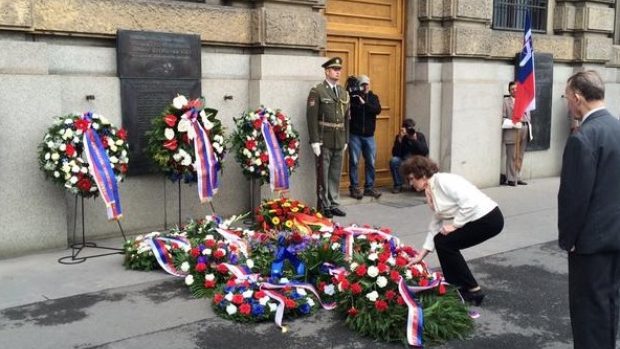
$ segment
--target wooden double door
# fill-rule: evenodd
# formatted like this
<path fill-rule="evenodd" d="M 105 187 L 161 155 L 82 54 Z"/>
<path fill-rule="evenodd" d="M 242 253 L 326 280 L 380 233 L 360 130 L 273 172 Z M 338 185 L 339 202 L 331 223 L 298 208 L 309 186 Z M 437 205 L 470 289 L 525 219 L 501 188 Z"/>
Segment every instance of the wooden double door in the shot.
<path fill-rule="evenodd" d="M 326 55 L 330 57 L 338 56 L 343 59 L 343 71 L 341 75 L 341 82 L 344 86 L 347 76 L 365 74 L 371 79 L 371 89 L 380 99 L 382 111 L 377 120 L 375 139 L 377 146 L 376 173 L 375 186 L 392 185 L 389 164 L 394 137 L 398 131 L 403 118 L 403 72 L 404 0 L 366 0 L 362 1 L 342 0 L 327 0 L 326 15 L 328 22 L 327 50 Z M 348 166 L 348 155 L 345 159 L 341 188 L 349 188 Z M 364 185 L 364 162 L 360 160 L 358 171 L 360 187 Z"/>

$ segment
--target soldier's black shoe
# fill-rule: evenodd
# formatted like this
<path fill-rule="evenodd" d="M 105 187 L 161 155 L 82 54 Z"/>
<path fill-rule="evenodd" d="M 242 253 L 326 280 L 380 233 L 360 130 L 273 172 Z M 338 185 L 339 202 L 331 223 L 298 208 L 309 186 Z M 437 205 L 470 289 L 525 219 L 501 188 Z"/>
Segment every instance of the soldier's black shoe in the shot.
<path fill-rule="evenodd" d="M 334 207 L 330 209 L 332 215 L 333 214 L 335 216 L 339 216 L 343 217 L 346 216 L 346 213 L 337 207 Z"/>
<path fill-rule="evenodd" d="M 332 218 L 333 216 L 333 215 L 330 209 L 323 209 L 321 212 L 322 215 L 326 218 Z"/>

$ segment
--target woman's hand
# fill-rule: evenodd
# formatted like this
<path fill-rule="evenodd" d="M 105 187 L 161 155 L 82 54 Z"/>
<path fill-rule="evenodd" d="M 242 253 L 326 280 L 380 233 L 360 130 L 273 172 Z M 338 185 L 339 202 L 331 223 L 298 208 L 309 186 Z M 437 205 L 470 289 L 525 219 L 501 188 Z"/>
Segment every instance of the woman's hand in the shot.
<path fill-rule="evenodd" d="M 450 224 L 444 224 L 441 229 L 440 233 L 444 235 L 448 235 L 449 234 L 455 230 L 457 229 L 454 225 Z"/>
<path fill-rule="evenodd" d="M 429 252 L 428 250 L 424 249 L 423 250 L 419 252 L 416 256 L 411 259 L 410 262 L 405 266 L 409 267 L 409 266 L 421 263 L 422 261 Z"/>

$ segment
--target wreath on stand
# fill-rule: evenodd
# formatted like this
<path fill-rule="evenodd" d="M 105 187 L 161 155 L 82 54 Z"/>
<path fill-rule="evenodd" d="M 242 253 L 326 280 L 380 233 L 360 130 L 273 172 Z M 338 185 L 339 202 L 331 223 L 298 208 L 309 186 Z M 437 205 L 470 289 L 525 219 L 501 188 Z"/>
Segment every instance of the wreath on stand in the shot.
<path fill-rule="evenodd" d="M 269 155 L 266 142 L 261 129 L 264 119 L 268 122 L 272 129 L 283 155 L 283 159 L 289 176 L 298 165 L 300 143 L 299 134 L 293 127 L 292 123 L 289 117 L 279 110 L 273 110 L 266 107 L 262 106 L 254 111 L 245 112 L 240 118 L 234 118 L 236 126 L 236 130 L 232 137 L 232 142 L 235 153 L 235 159 L 241 166 L 244 175 L 249 179 L 259 179 L 261 185 L 270 182 L 269 160 Z"/>
<path fill-rule="evenodd" d="M 112 125 L 108 119 L 98 114 L 87 113 L 82 115 L 71 114 L 55 117 L 52 125 L 47 131 L 39 148 L 39 164 L 45 175 L 55 183 L 62 186 L 73 194 L 85 197 L 95 197 L 99 195 L 99 190 L 90 171 L 88 162 L 84 153 L 84 133 L 90 129 L 94 130 L 99 137 L 102 145 L 108 157 L 117 182 L 121 182 L 124 178 L 128 169 L 128 155 L 127 132 L 123 129 L 118 129 Z"/>
<path fill-rule="evenodd" d="M 206 107 L 203 98 L 188 100 L 184 95 L 178 95 L 159 117 L 153 118 L 151 131 L 147 132 L 148 144 L 148 151 L 155 164 L 174 182 L 182 180 L 186 183 L 197 181 L 196 154 L 192 139 L 196 136 L 193 124 L 194 119 L 201 124 L 206 133 L 217 162 L 217 171 L 221 171 L 227 148 L 222 123 L 217 117 L 217 110 Z"/>

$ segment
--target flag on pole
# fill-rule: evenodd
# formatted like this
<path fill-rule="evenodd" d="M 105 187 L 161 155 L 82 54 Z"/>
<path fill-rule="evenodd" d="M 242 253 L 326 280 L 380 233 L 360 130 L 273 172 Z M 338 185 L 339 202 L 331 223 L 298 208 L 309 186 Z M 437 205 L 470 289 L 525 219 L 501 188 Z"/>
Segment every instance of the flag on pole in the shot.
<path fill-rule="evenodd" d="M 532 40 L 531 21 L 530 11 L 526 15 L 524 31 L 523 47 L 519 57 L 519 62 L 517 74 L 517 88 L 514 105 L 512 119 L 514 123 L 520 122 L 524 114 L 536 108 L 535 95 L 536 95 L 535 86 L 535 81 L 534 60 Z"/>

